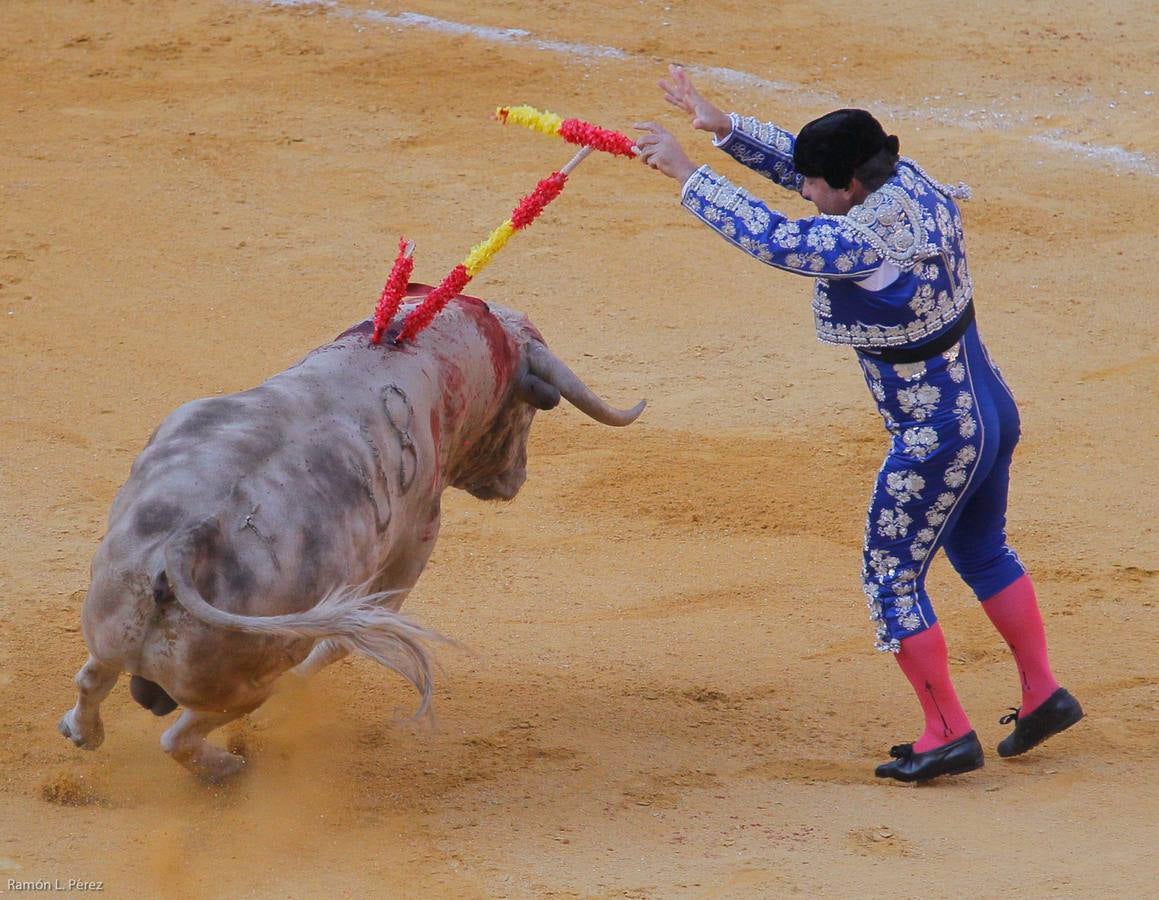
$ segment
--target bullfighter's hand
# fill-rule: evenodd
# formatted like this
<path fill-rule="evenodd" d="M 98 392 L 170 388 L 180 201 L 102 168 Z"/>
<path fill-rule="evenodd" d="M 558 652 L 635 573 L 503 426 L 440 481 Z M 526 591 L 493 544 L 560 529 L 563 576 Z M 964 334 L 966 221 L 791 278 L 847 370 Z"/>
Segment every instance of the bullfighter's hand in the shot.
<path fill-rule="evenodd" d="M 684 183 L 697 167 L 688 157 L 679 143 L 666 129 L 652 122 L 638 123 L 635 127 L 645 132 L 636 142 L 642 162 L 666 175 Z"/>
<path fill-rule="evenodd" d="M 669 78 L 659 80 L 658 85 L 664 92 L 665 100 L 692 116 L 691 123 L 694 128 L 715 133 L 718 140 L 723 140 L 731 131 L 732 126 L 729 116 L 701 95 L 694 87 L 683 67 L 671 63 L 669 67 Z"/>

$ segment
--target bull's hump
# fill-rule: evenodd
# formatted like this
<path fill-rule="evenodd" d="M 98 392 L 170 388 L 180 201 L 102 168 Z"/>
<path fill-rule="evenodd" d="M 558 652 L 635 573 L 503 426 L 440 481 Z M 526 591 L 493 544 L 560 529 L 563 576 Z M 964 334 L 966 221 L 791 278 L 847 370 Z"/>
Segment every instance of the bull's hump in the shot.
<path fill-rule="evenodd" d="M 363 336 L 370 337 L 373 333 L 373 322 L 369 318 L 361 322 L 351 326 L 341 333 L 337 335 L 332 343 L 336 343 L 350 336 Z"/>
<path fill-rule="evenodd" d="M 455 296 L 432 322 L 430 328 L 426 330 L 425 338 L 438 340 L 437 334 L 446 330 L 455 331 L 461 326 L 454 322 L 456 312 L 467 313 L 468 318 L 477 322 L 487 322 L 487 327 L 502 326 L 489 303 L 478 297 L 461 294 Z M 373 347 L 381 354 L 392 354 L 413 349 L 415 342 L 423 342 L 423 333 L 414 342 L 399 344 L 391 342 L 385 338 L 376 345 L 369 342 L 374 330 L 373 320 L 368 319 L 351 326 L 335 337 L 330 343 L 316 349 L 313 353 L 332 349 L 352 338 L 355 345 Z M 412 283 L 407 288 L 407 298 L 392 321 L 390 330 L 398 330 L 405 320 L 420 304 L 422 299 L 433 289 L 427 285 Z"/>

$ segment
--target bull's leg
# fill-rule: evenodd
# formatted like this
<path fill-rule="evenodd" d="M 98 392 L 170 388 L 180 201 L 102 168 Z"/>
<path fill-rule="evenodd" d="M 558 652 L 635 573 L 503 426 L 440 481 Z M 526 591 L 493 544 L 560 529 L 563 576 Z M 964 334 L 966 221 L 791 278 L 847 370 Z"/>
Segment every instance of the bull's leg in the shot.
<path fill-rule="evenodd" d="M 311 651 L 306 659 L 287 673 L 291 676 L 305 680 L 312 677 L 323 668 L 339 661 L 349 655 L 350 651 L 348 647 L 338 641 L 327 639 L 319 642 Z"/>
<path fill-rule="evenodd" d="M 74 707 L 61 718 L 58 727 L 59 732 L 80 748 L 95 750 L 103 742 L 104 736 L 103 724 L 100 715 L 100 705 L 113 688 L 122 669 L 120 665 L 103 662 L 90 655 L 87 661 L 74 678 L 78 691 L 78 698 Z"/>
<path fill-rule="evenodd" d="M 209 712 L 185 710 L 174 724 L 162 734 L 160 742 L 163 750 L 204 781 L 214 783 L 223 781 L 237 774 L 244 768 L 246 760 L 242 757 L 210 744 L 206 740 L 207 735 L 214 730 L 241 716 L 243 711 Z"/>
<path fill-rule="evenodd" d="M 267 729 L 284 718 L 288 709 L 299 702 L 309 680 L 323 668 L 346 657 L 351 651 L 337 641 L 324 638 L 315 645 L 305 660 L 285 672 L 273 685 L 273 699 L 250 714 L 249 723 L 258 730 Z"/>

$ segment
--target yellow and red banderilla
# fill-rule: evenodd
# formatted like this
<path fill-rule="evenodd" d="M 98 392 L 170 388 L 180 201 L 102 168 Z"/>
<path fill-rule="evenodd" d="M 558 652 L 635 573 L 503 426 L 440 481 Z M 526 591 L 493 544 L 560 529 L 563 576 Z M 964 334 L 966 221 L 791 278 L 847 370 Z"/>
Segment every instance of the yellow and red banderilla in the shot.
<path fill-rule="evenodd" d="M 483 269 L 516 232 L 530 225 L 562 191 L 571 172 L 595 149 L 632 158 L 636 152 L 634 143 L 628 136 L 576 119 L 567 119 L 526 106 L 500 107 L 495 115 L 501 122 L 518 124 L 581 145 L 581 149 L 564 167 L 539 181 L 534 190 L 522 199 L 505 222 L 495 229 L 487 239 L 473 247 L 463 262 L 456 266 L 408 315 L 392 339 L 395 344 L 411 340 L 424 329 L 451 299 L 462 292 L 469 281 Z M 413 266 L 414 243 L 403 237 L 399 243 L 399 251 L 375 310 L 372 342 L 378 344 L 402 302 Z"/>

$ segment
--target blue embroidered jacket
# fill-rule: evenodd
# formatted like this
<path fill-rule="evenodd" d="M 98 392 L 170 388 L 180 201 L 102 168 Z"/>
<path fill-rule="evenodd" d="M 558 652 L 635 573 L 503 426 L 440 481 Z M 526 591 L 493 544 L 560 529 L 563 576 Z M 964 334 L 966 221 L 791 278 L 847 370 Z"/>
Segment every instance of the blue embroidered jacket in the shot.
<path fill-rule="evenodd" d="M 892 179 L 843 216 L 817 215 L 792 221 L 704 165 L 684 185 L 681 204 L 732 243 L 768 265 L 815 278 L 813 308 L 818 337 L 822 342 L 871 349 L 924 343 L 952 326 L 972 298 L 972 285 L 967 268 L 962 223 L 954 198 L 969 198 L 969 190 L 964 184 L 952 189 L 933 180 L 911 160 L 902 158 Z M 731 133 L 718 145 L 741 163 L 786 188 L 799 192 L 804 180 L 792 165 L 795 136 L 775 126 L 733 114 Z"/>

